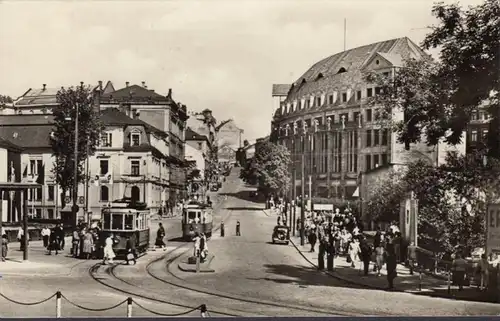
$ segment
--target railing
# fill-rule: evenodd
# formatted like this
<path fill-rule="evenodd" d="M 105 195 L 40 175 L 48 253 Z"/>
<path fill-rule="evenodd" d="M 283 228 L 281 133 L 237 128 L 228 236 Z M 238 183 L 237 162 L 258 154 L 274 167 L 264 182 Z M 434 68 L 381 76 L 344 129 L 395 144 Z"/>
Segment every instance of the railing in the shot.
<path fill-rule="evenodd" d="M 63 309 L 63 300 L 71 306 L 90 312 L 102 312 L 115 309 L 123 305 L 126 305 L 126 317 L 133 317 L 133 309 L 134 305 L 156 316 L 171 317 L 176 317 L 186 315 L 198 310 L 201 317 L 210 317 L 209 313 L 205 304 L 201 304 L 201 305 L 180 313 L 168 314 L 158 312 L 147 308 L 140 304 L 131 297 L 130 297 L 107 308 L 92 308 L 83 306 L 72 301 L 65 296 L 59 291 L 58 291 L 45 299 L 34 302 L 23 302 L 15 300 L 1 293 L 0 292 L 0 297 L 11 303 L 23 306 L 34 306 L 42 304 L 54 299 L 55 299 L 56 314 L 56 318 L 61 318 Z"/>

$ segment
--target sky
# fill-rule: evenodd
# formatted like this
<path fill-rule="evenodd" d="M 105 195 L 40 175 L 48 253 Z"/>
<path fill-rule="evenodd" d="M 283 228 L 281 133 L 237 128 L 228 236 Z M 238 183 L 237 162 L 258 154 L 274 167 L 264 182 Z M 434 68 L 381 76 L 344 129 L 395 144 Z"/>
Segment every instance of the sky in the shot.
<path fill-rule="evenodd" d="M 116 89 L 123 88 L 126 81 L 140 85 L 143 80 L 149 88 L 165 95 L 171 87 L 174 99 L 186 105 L 189 111 L 198 112 L 208 108 L 218 120 L 233 119 L 238 126 L 244 130 L 244 137 L 250 141 L 269 134 L 273 111 L 271 93 L 272 83 L 293 83 L 317 61 L 343 50 L 344 18 L 347 22 L 346 42 L 347 49 L 379 41 L 406 36 L 419 44 L 429 30 L 425 28 L 436 22 L 430 13 L 434 0 L 345 0 L 262 0 L 102 1 L 0 1 L 0 94 L 18 97 L 30 88 L 53 87 L 76 85 L 83 81 L 89 84 L 112 81 Z M 463 6 L 478 4 L 480 0 L 460 1 Z"/>

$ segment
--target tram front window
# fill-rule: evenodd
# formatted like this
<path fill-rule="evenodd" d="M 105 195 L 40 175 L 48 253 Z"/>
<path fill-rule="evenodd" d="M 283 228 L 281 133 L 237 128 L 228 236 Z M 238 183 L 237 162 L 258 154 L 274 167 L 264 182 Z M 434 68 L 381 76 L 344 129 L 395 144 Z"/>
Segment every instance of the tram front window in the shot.
<path fill-rule="evenodd" d="M 103 229 L 108 230 L 109 230 L 111 225 L 110 214 L 108 213 L 104 213 L 103 217 L 104 223 L 103 225 Z"/>
<path fill-rule="evenodd" d="M 197 212 L 193 211 L 189 211 L 188 214 L 188 222 L 189 224 L 194 223 L 198 223 L 196 222 L 197 218 Z"/>
<path fill-rule="evenodd" d="M 125 217 L 125 230 L 133 230 L 134 228 L 133 224 L 134 220 L 134 214 L 126 214 Z"/>
<path fill-rule="evenodd" d="M 112 230 L 123 230 L 123 215 L 121 214 L 112 214 L 111 226 Z"/>

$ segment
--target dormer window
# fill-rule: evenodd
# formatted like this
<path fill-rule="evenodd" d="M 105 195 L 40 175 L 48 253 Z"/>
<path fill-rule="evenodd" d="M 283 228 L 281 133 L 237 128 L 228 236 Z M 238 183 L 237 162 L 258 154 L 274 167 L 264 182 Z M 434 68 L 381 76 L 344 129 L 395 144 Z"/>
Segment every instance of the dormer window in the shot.
<path fill-rule="evenodd" d="M 317 97 L 316 99 L 317 103 L 317 106 L 321 106 L 321 97 Z"/>
<path fill-rule="evenodd" d="M 342 93 L 342 102 L 347 102 L 347 93 Z"/>
<path fill-rule="evenodd" d="M 101 146 L 104 147 L 111 147 L 112 145 L 112 133 L 103 133 L 101 137 Z"/>
<path fill-rule="evenodd" d="M 316 80 L 318 80 L 322 78 L 323 78 L 323 74 L 321 73 L 320 72 L 316 78 Z"/>
<path fill-rule="evenodd" d="M 130 145 L 133 146 L 140 146 L 140 133 L 131 133 L 131 138 Z"/>
<path fill-rule="evenodd" d="M 342 67 L 338 70 L 337 74 L 344 73 L 347 71 L 344 67 Z"/>

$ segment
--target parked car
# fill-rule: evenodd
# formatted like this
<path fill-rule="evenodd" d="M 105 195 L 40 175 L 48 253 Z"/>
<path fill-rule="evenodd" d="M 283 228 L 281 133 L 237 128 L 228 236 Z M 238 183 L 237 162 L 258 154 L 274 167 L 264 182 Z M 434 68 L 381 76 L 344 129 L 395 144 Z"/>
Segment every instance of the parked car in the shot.
<path fill-rule="evenodd" d="M 272 235 L 272 243 L 274 244 L 279 243 L 288 245 L 290 240 L 290 229 L 288 226 L 282 225 L 276 225 L 274 228 Z"/>

